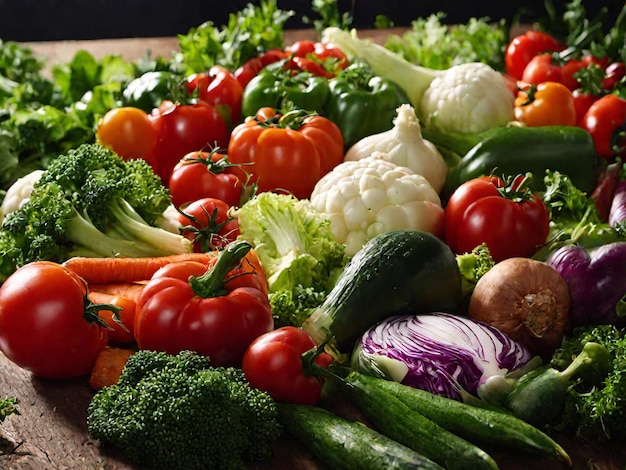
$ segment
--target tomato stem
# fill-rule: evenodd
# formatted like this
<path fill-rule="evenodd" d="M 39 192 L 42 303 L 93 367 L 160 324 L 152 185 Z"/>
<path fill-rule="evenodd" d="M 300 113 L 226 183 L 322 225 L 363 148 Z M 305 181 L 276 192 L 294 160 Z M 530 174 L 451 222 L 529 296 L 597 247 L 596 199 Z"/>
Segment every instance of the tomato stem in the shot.
<path fill-rule="evenodd" d="M 118 313 L 123 309 L 117 305 L 95 303 L 90 300 L 87 294 L 84 295 L 84 318 L 89 323 L 94 323 L 106 329 L 112 329 L 98 314 L 99 311 L 104 310 L 113 312 L 113 319 L 124 328 L 126 328 L 121 321 Z"/>
<path fill-rule="evenodd" d="M 240 262 L 252 248 L 251 243 L 241 240 L 230 242 L 223 250 L 220 251 L 216 262 L 206 273 L 201 276 L 190 276 L 189 283 L 196 295 L 203 298 L 219 297 L 227 294 L 226 284 L 228 273 L 238 266 Z"/>

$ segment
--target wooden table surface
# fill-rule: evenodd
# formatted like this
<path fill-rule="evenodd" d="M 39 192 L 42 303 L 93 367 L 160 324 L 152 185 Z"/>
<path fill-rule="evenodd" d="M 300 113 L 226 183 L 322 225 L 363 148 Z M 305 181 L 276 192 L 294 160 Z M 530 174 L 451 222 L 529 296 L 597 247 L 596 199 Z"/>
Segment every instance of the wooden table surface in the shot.
<path fill-rule="evenodd" d="M 14 396 L 19 398 L 21 414 L 9 416 L 0 426 L 0 468 L 9 470 L 48 470 L 52 469 L 125 470 L 135 468 L 116 453 L 103 449 L 89 438 L 86 427 L 86 410 L 93 393 L 85 378 L 65 381 L 51 381 L 35 378 L 0 354 L 0 396 Z M 29 43 L 35 52 L 45 58 L 49 65 L 68 62 L 79 49 L 87 50 L 99 58 L 106 54 L 116 53 L 129 60 L 137 60 L 150 51 L 152 56 L 169 57 L 178 47 L 176 38 L 133 38 L 108 40 Z M 569 436 L 559 435 L 555 437 L 572 456 L 575 469 L 622 470 L 626 469 L 626 449 L 619 445 L 596 447 L 577 442 Z M 250 468 L 296 469 L 317 470 L 323 468 L 307 449 L 285 436 L 276 447 L 273 459 L 265 464 Z M 504 470 L 563 469 L 562 465 L 550 459 L 498 449 L 487 449 Z M 286 43 L 301 39 L 316 39 L 312 30 L 286 31 Z M 349 418 L 359 417 L 350 407 L 340 403 L 322 403 L 327 407 Z M 360 32 L 360 37 L 369 37 L 381 43 L 390 32 L 401 32 L 401 30 Z"/>

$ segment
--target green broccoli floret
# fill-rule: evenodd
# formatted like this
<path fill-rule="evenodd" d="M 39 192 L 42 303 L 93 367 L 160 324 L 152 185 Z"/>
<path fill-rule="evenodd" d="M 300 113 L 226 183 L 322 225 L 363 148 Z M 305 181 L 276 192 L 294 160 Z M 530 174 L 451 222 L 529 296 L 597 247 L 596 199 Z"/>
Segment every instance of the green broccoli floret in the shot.
<path fill-rule="evenodd" d="M 626 438 L 626 423 L 623 418 L 626 413 L 626 329 L 611 325 L 599 325 L 597 326 L 585 326 L 576 328 L 565 337 L 561 346 L 554 354 L 551 363 L 554 367 L 562 369 L 567 367 L 588 342 L 594 342 L 603 346 L 609 351 L 611 360 L 608 368 L 591 368 L 587 374 L 581 376 L 579 381 L 570 388 L 566 399 L 564 412 L 556 425 L 557 429 L 572 429 L 576 435 L 593 441 L 604 442 L 608 440 L 620 441 Z"/>
<path fill-rule="evenodd" d="M 461 285 L 463 298 L 467 299 L 471 294 L 478 280 L 492 268 L 495 264 L 488 247 L 486 243 L 482 243 L 469 252 L 456 255 L 457 262 L 461 275 Z"/>
<path fill-rule="evenodd" d="M 211 367 L 209 358 L 186 350 L 176 355 L 153 351 L 141 350 L 130 357 L 117 384 L 102 389 L 95 394 L 88 408 L 87 422 L 90 435 L 105 445 L 115 446 L 137 464 L 160 468 L 192 470 L 197 469 L 245 469 L 247 463 L 266 460 L 271 456 L 273 445 L 283 431 L 277 420 L 277 404 L 268 394 L 251 387 L 240 369 L 229 367 Z"/>
<path fill-rule="evenodd" d="M 98 257 L 117 256 L 137 257 L 144 256 L 157 256 L 193 251 L 192 242 L 180 234 L 165 230 L 155 225 L 171 202 L 169 192 L 147 162 L 140 160 L 125 161 L 112 151 L 98 144 L 84 144 L 56 158 L 33 187 L 28 202 L 5 218 L 0 233 L 0 276 L 9 276 L 17 267 L 32 261 L 45 260 L 60 262 L 77 255 Z"/>
<path fill-rule="evenodd" d="M 317 290 L 312 287 L 304 287 L 301 285 L 296 285 L 293 290 L 283 290 L 275 292 L 269 294 L 269 298 L 275 325 L 276 328 L 284 326 L 296 326 L 300 327 L 314 309 L 322 304 L 327 294 L 325 289 Z"/>

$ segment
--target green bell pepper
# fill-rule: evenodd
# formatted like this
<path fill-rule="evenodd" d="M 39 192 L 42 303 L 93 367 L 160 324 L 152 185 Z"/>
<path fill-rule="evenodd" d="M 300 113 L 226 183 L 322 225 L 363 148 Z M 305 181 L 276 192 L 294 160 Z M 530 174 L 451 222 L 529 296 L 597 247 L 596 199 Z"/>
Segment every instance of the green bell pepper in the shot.
<path fill-rule="evenodd" d="M 268 67 L 262 71 L 249 82 L 244 89 L 242 100 L 242 116 L 254 116 L 261 107 L 271 107 L 282 111 L 295 108 L 317 113 L 325 104 L 329 91 L 327 78 L 316 76 L 308 72 L 298 72 L 294 74 L 292 70 L 274 69 Z"/>
<path fill-rule="evenodd" d="M 464 182 L 483 175 L 512 176 L 529 173 L 533 175 L 529 188 L 536 192 L 545 190 L 544 178 L 547 169 L 568 175 L 577 188 L 589 194 L 593 191 L 598 176 L 599 162 L 590 134 L 581 128 L 570 126 L 553 126 L 531 127 L 511 126 L 494 128 L 478 134 L 443 134 L 435 130 L 423 127 L 422 132 L 423 137 L 436 145 L 446 158 L 449 167 L 445 184 L 441 194 L 443 200 L 447 200 L 454 190 Z"/>
<path fill-rule="evenodd" d="M 163 100 L 168 99 L 172 99 L 173 93 L 180 89 L 180 85 L 181 78 L 171 72 L 163 71 L 151 71 L 145 73 L 128 83 L 122 92 L 123 98 L 122 102 L 124 106 L 131 106 L 139 108 L 149 113 L 160 105 Z"/>
<path fill-rule="evenodd" d="M 358 141 L 367 136 L 384 132 L 392 128 L 397 109 L 402 104 L 411 103 L 402 89 L 389 79 L 374 75 L 370 68 L 360 63 L 356 63 L 348 67 L 333 78 L 329 80 L 329 96 L 324 111 L 324 115 L 336 124 L 342 132 L 346 150 Z"/>

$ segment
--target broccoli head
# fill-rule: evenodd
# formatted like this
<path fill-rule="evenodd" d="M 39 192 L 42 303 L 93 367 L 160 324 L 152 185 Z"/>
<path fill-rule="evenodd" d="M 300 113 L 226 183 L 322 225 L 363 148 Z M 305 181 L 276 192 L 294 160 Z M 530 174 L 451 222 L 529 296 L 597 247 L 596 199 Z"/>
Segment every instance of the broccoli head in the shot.
<path fill-rule="evenodd" d="M 189 351 L 171 355 L 161 352 L 141 350 L 130 357 L 117 384 L 102 389 L 95 394 L 88 408 L 87 424 L 90 435 L 105 445 L 114 446 L 138 464 L 171 469 L 246 468 L 246 463 L 268 459 L 271 455 L 272 448 L 282 431 L 277 419 L 277 409 L 275 401 L 267 393 L 250 387 L 241 369 L 229 367 L 212 367 L 209 358 Z"/>
<path fill-rule="evenodd" d="M 97 257 L 122 256 L 130 257 L 159 256 L 193 251 L 193 243 L 180 234 L 160 228 L 157 223 L 171 203 L 169 192 L 147 162 L 138 159 L 126 161 L 110 150 L 98 144 L 84 144 L 56 158 L 33 187 L 29 201 L 3 219 L 0 235 L 0 276 L 8 276 L 18 267 L 32 261 L 43 260 L 60 262 L 77 255 Z"/>
<path fill-rule="evenodd" d="M 470 296 L 478 280 L 492 268 L 495 264 L 488 247 L 486 243 L 482 243 L 469 252 L 456 255 L 457 262 L 461 274 L 462 286 L 461 285 L 463 297 L 466 299 Z"/>

